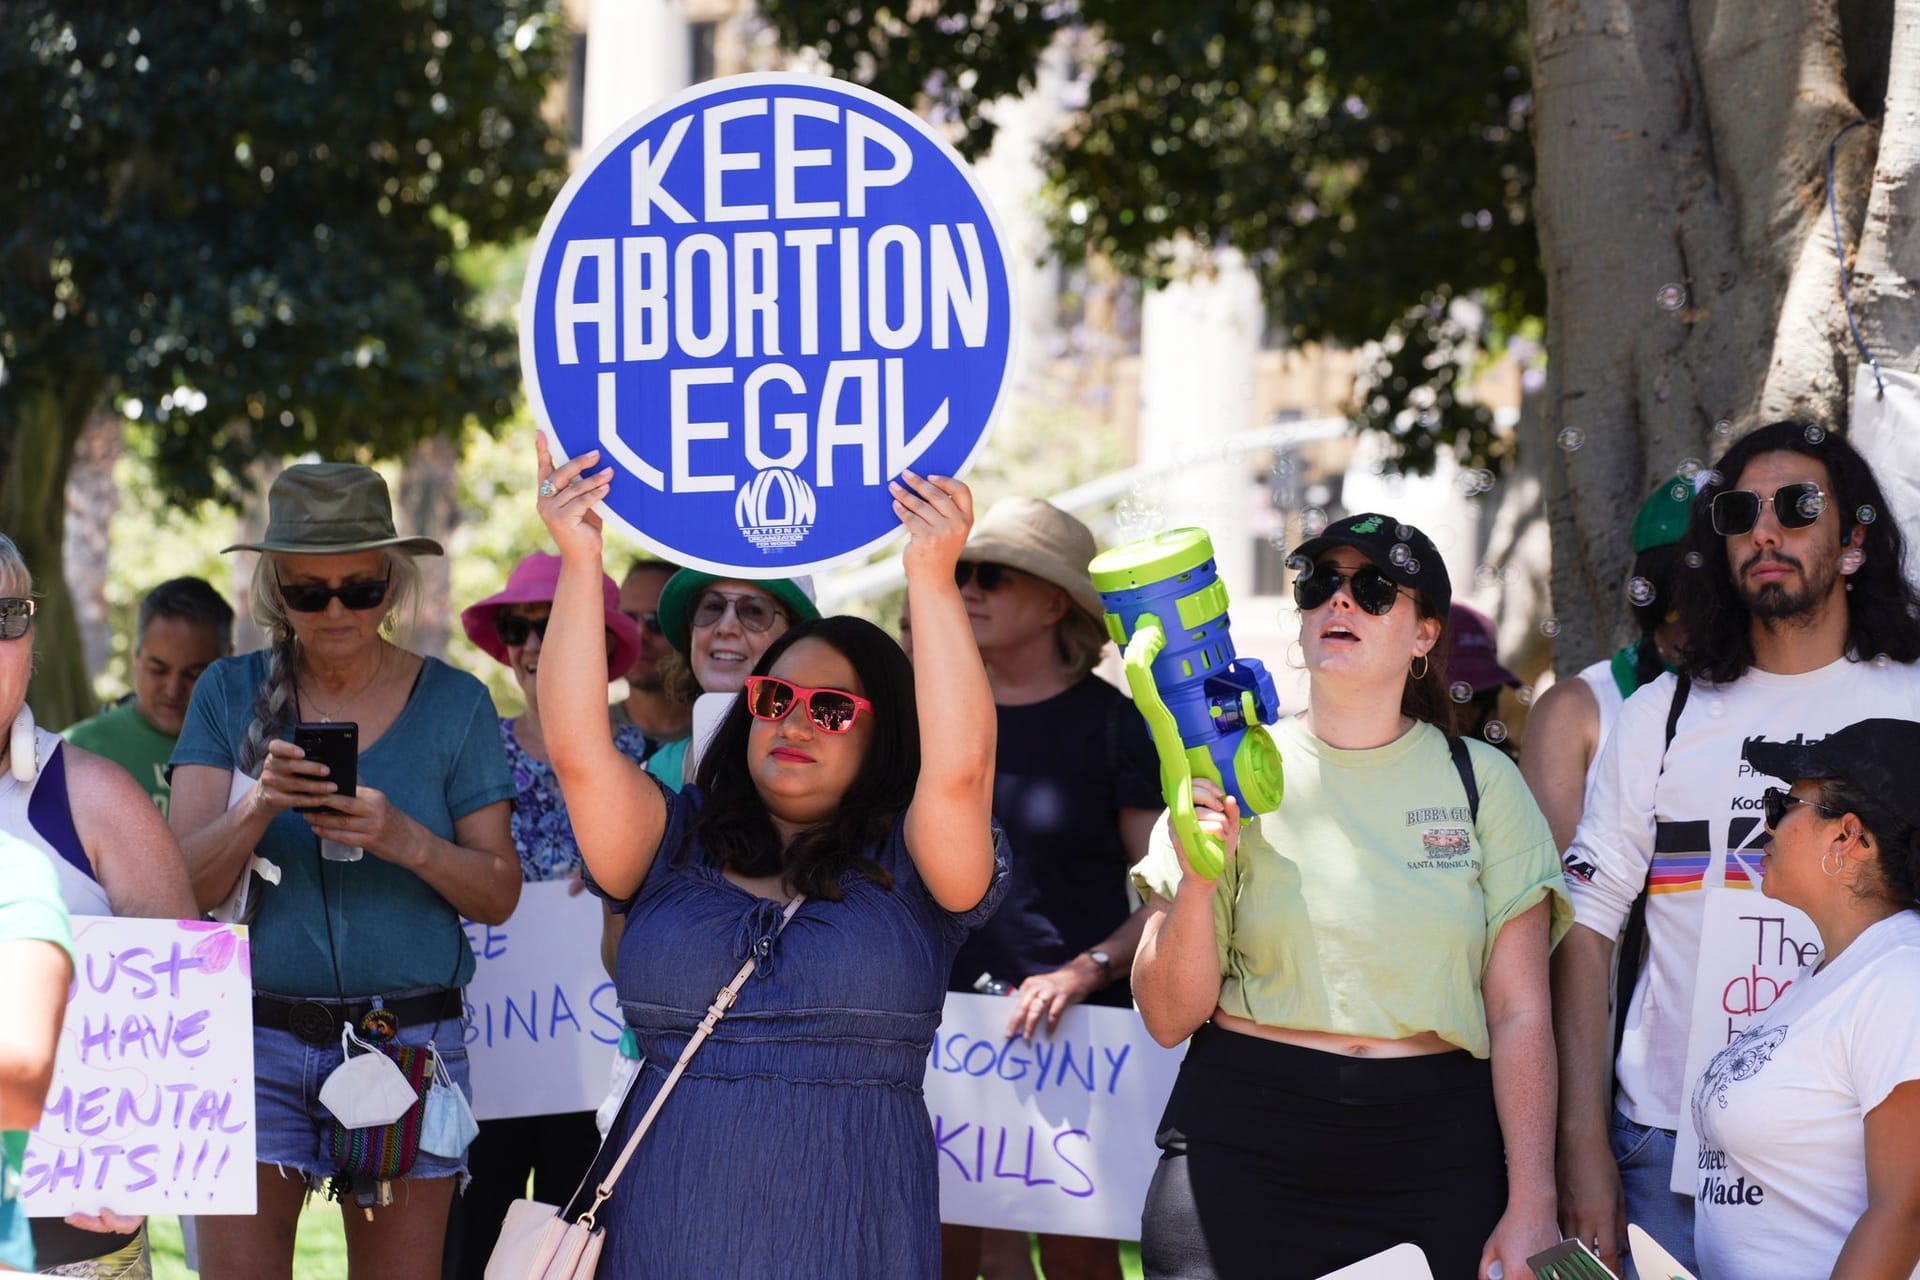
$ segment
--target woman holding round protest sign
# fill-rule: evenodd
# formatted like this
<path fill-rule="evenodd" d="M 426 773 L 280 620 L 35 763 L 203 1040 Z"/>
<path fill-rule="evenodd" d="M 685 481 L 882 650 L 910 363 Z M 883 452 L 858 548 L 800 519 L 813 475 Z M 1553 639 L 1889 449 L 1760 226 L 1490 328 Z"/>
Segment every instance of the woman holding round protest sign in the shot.
<path fill-rule="evenodd" d="M 396 534 L 385 480 L 362 465 L 302 464 L 285 469 L 270 488 L 265 536 L 227 549 L 259 552 L 249 592 L 250 614 L 272 637 L 269 649 L 215 662 L 198 681 L 175 753 L 171 816 L 204 903 L 245 891 L 259 902 L 252 930 L 258 1210 L 253 1217 L 206 1217 L 199 1226 L 202 1270 L 211 1276 L 288 1277 L 301 1205 L 309 1188 L 325 1183 L 344 1205 L 350 1266 L 356 1274 L 422 1276 L 437 1272 L 455 1179 L 465 1174 L 467 1056 L 461 1032 L 461 989 L 474 969 L 460 917 L 497 924 L 511 915 L 522 883 L 508 823 L 513 789 L 488 695 L 476 679 L 406 649 L 399 625 L 418 588 L 417 555 L 442 553 L 433 540 Z"/>
<path fill-rule="evenodd" d="M 903 557 L 917 623 L 919 665 L 911 667 L 886 633 L 859 619 L 829 618 L 792 627 L 761 656 L 688 787 L 676 795 L 648 778 L 613 748 L 587 660 L 599 640 L 593 586 L 602 548 L 595 510 L 613 477 L 590 452 L 554 469 L 540 440 L 541 512 L 564 560 L 539 681 L 547 715 L 581 727 L 551 745 L 592 885 L 628 916 L 616 980 L 621 1006 L 644 1051 L 645 1064 L 591 1179 L 594 1221 L 606 1230 L 601 1276 L 929 1276 L 938 1270 L 938 1191 L 933 1140 L 920 1090 L 952 956 L 968 930 L 993 909 L 1005 878 L 1005 851 L 990 823 L 994 706 L 952 574 L 971 521 L 971 493 L 958 481 L 905 476 L 891 488 L 896 514 L 911 537 Z"/>
<path fill-rule="evenodd" d="M 1334 523 L 1291 556 L 1310 694 L 1306 712 L 1273 728 L 1286 768 L 1286 796 L 1277 810 L 1242 822 L 1235 802 L 1203 779 L 1193 783 L 1203 828 L 1225 844 L 1229 860 L 1218 879 L 1202 879 L 1165 828 L 1134 875 L 1151 908 L 1134 968 L 1134 990 L 1149 1032 L 1168 1046 L 1193 1037 L 1157 1138 L 1162 1151 L 1143 1216 L 1142 1257 L 1149 1277 L 1317 1277 L 1411 1239 L 1423 1249 L 1436 1276 L 1485 1278 L 1496 1261 L 1508 1280 L 1527 1280 L 1526 1258 L 1558 1241 L 1553 1190 L 1554 1054 L 1548 1007 L 1547 950 L 1569 917 L 1554 840 L 1513 764 L 1492 746 L 1452 736 L 1443 643 L 1451 586 L 1439 552 L 1420 530 L 1371 513 Z"/>
<path fill-rule="evenodd" d="M 1811 742 L 1749 740 L 1743 757 L 1755 770 L 1790 784 L 1764 793 L 1764 819 L 1771 836 L 1762 858 L 1762 893 L 1804 911 L 1818 930 L 1823 953 L 1710 1062 L 1692 1088 L 1691 1103 L 1698 1138 L 1695 1250 L 1704 1277 L 1833 1277 L 1837 1280 L 1920 1275 L 1920 1004 L 1920 798 L 1910 772 L 1920 753 L 1920 723 L 1870 718 Z"/>
<path fill-rule="evenodd" d="M 500 735 L 516 792 L 510 826 L 524 883 L 569 879 L 575 891 L 580 888 L 581 857 L 547 746 L 548 723 L 541 717 L 537 678 L 561 560 L 555 555 L 533 552 L 515 566 L 502 589 L 461 611 L 462 630 L 477 647 L 509 668 L 525 702 L 520 715 L 498 719 Z M 525 1193 L 530 1177 L 537 1197 L 548 1200 L 567 1197 L 585 1174 L 601 1139 L 591 1110 L 573 1114 L 505 1117 L 481 1121 L 467 1155 L 471 1181 L 452 1209 L 442 1274 L 450 1280 L 481 1275 L 510 1202 Z M 601 576 L 601 598 L 609 682 L 631 669 L 641 647 L 641 628 L 621 610 L 619 591 L 609 576 Z M 635 764 L 645 761 L 652 745 L 643 730 L 630 722 L 612 728 L 615 747 Z"/>
<path fill-rule="evenodd" d="M 13 542 L 0 533 L 0 832 L 22 839 L 46 859 L 57 879 L 65 907 L 71 914 L 179 919 L 198 915 L 182 858 L 165 821 L 137 782 L 117 764 L 71 745 L 36 724 L 24 698 L 34 659 L 34 629 L 37 613 L 31 574 Z M 107 1210 L 97 1214 L 34 1220 L 33 1237 L 38 1264 L 58 1275 L 127 1277 L 132 1280 L 151 1275 L 143 1220 Z"/>

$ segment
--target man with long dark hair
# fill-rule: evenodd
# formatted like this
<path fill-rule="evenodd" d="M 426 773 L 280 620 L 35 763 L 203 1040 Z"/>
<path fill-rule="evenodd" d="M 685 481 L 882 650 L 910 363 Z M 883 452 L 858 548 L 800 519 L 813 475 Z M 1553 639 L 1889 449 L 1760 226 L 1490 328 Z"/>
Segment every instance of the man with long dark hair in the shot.
<path fill-rule="evenodd" d="M 1756 739 L 1811 741 L 1867 716 L 1920 717 L 1920 601 L 1902 575 L 1904 542 L 1867 463 L 1846 441 L 1818 426 L 1788 421 L 1757 428 L 1725 453 L 1695 500 L 1681 569 L 1682 670 L 1656 678 L 1627 701 L 1601 755 L 1582 819 L 1564 859 L 1576 905 L 1576 923 L 1554 957 L 1555 1018 L 1561 1065 L 1559 1201 L 1566 1233 L 1597 1244 L 1611 1266 L 1629 1220 L 1647 1229 L 1691 1268 L 1693 1201 L 1668 1190 L 1682 1095 L 1705 888 L 1750 886 L 1745 866 L 1757 866 L 1766 835 L 1758 804 L 1767 782 L 1742 761 L 1743 748 Z M 1615 1064 L 1608 1065 L 1608 964 L 1620 933 L 1633 917 L 1644 918 L 1644 948 L 1631 941 L 1623 952 L 1619 990 L 1627 1009 Z"/>

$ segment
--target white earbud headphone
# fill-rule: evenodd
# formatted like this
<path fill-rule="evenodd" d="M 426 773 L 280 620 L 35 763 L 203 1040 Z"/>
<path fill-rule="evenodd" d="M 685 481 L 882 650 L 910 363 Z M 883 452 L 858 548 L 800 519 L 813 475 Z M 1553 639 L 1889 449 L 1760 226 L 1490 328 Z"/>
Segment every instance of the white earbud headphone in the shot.
<path fill-rule="evenodd" d="M 11 724 L 10 745 L 10 768 L 14 777 L 21 783 L 32 783 L 38 774 L 38 758 L 36 724 L 30 708 L 24 702 Z"/>

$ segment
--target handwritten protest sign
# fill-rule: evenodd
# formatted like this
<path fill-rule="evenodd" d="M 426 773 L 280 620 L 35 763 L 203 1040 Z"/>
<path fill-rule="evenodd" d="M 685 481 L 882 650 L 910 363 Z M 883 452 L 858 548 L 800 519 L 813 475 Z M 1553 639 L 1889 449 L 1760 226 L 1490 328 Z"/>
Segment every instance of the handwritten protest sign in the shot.
<path fill-rule="evenodd" d="M 475 973 L 465 992 L 466 1037 L 475 1117 L 481 1119 L 563 1114 L 596 1109 L 607 1093 L 610 1065 L 623 1025 L 617 1000 L 600 961 L 601 912 L 598 899 L 588 894 L 569 895 L 564 881 L 525 884 L 514 916 L 498 927 L 465 922 L 467 939 L 476 959 Z"/>
<path fill-rule="evenodd" d="M 249 940 L 245 926 L 195 922 L 77 917 L 72 918 L 76 963 L 52 1082 L 41 1123 L 31 1135 L 22 1168 L 22 1201 L 30 1217 L 62 1217 L 75 1212 L 250 1214 L 255 1211 L 254 1071 Z"/>
<path fill-rule="evenodd" d="M 950 993 L 930 1057 L 925 1087 L 940 1173 L 943 1222 L 1120 1239 L 1137 1238 L 1146 1191 L 1159 1154 L 1152 1139 L 1185 1050 L 1163 1050 L 1147 1034 L 1135 1010 L 1079 1006 L 1068 1011 L 1052 1038 L 1009 1041 L 1004 1033 L 1012 1004 L 1005 998 Z"/>
<path fill-rule="evenodd" d="M 1806 965 L 1816 964 L 1822 951 L 1819 936 L 1812 922 L 1800 911 L 1754 890 L 1710 889 L 1705 892 L 1699 958 L 1684 1075 L 1685 1089 L 1679 1120 L 1670 1190 L 1690 1196 L 1723 1194 L 1726 1180 L 1712 1166 L 1715 1157 L 1698 1140 L 1694 1093 L 1711 1059 L 1773 1005 Z"/>
<path fill-rule="evenodd" d="M 748 577 L 784 577 L 812 571 L 871 547 L 897 530 L 886 485 L 902 471 L 962 475 L 982 441 L 1002 396 L 1015 328 L 1010 278 L 993 214 L 966 165 L 915 114 L 847 81 L 796 74 L 756 74 L 709 81 L 656 105 L 618 130 L 578 168 L 548 214 L 529 262 L 521 303 L 521 356 L 529 400 L 559 457 L 596 449 L 618 470 L 602 515 L 644 545 L 675 562 Z"/>

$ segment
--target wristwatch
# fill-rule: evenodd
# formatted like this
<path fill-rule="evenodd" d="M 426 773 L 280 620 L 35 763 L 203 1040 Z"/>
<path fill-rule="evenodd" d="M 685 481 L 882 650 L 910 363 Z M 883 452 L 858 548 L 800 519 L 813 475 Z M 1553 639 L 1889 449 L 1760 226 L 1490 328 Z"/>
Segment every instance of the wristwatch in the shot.
<path fill-rule="evenodd" d="M 1082 953 L 1099 965 L 1106 980 L 1111 983 L 1115 976 L 1111 956 L 1106 951 L 1096 948 L 1089 948 Z"/>

